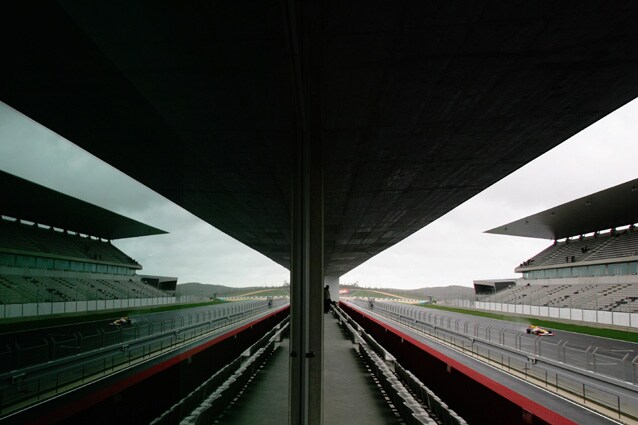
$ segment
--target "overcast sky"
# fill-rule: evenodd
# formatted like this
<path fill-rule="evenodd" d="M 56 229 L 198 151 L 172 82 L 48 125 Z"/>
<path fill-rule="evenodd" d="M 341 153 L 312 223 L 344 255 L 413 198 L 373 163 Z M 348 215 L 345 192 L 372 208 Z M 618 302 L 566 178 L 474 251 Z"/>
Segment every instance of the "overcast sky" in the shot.
<path fill-rule="evenodd" d="M 374 286 L 413 288 L 453 284 L 472 286 L 472 280 L 515 277 L 514 267 L 550 244 L 545 240 L 485 234 L 484 231 L 551 207 L 638 177 L 638 101 L 633 101 L 492 186 L 430 225 L 343 276 L 340 282 Z M 228 236 L 74 145 L 0 102 L 0 169 L 170 232 L 166 235 L 119 240 L 113 243 L 144 266 L 143 273 L 179 277 L 179 284 L 193 281 L 237 286 L 278 285 L 290 277 L 287 270 Z"/>

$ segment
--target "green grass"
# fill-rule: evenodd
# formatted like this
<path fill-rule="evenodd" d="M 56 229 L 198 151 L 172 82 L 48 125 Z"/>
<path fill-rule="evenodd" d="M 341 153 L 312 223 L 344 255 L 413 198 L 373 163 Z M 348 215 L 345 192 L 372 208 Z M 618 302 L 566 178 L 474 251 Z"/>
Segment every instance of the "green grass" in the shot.
<path fill-rule="evenodd" d="M 504 314 L 468 309 L 427 304 L 422 304 L 419 306 L 423 307 L 477 316 L 526 324 L 533 324 L 547 329 L 560 330 L 626 341 L 633 342 L 638 342 L 638 333 L 636 332 L 600 327 L 594 327 L 569 323 L 552 321 L 548 320 Z"/>
<path fill-rule="evenodd" d="M 32 317 L 12 318 L 0 320 L 0 333 L 23 331 L 45 327 L 60 326 L 85 321 L 91 321 L 108 320 L 125 316 L 158 312 L 184 309 L 217 304 L 225 302 L 221 300 L 216 300 L 204 302 L 185 304 L 177 304 L 149 307 L 137 307 L 118 310 L 111 310 L 100 312 L 86 312 L 61 314 Z"/>

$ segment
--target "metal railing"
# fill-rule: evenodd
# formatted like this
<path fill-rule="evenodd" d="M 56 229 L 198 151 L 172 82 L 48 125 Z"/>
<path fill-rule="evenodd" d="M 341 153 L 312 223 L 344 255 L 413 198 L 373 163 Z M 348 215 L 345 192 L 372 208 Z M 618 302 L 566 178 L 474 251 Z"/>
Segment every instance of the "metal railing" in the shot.
<path fill-rule="evenodd" d="M 61 357 L 48 361 L 51 345 L 46 343 L 20 351 L 20 362 L 33 364 L 27 367 L 22 367 L 0 374 L 0 418 L 38 402 L 68 391 L 86 383 L 103 377 L 185 345 L 199 339 L 207 338 L 228 326 L 259 314 L 269 309 L 287 304 L 288 300 L 275 300 L 228 304 L 222 309 L 186 314 L 168 320 L 142 323 L 125 328 L 115 329 L 111 332 L 101 332 L 78 339 L 73 339 L 74 345 L 66 345 L 68 341 L 55 341 L 54 349 Z M 74 344 L 80 341 L 80 345 Z"/>
<path fill-rule="evenodd" d="M 610 356 L 598 347 L 577 348 L 568 346 L 566 341 L 551 342 L 540 337 L 530 338 L 522 332 L 490 326 L 482 326 L 477 323 L 428 311 L 422 308 L 375 301 L 371 310 L 462 352 L 544 388 L 588 407 L 610 417 L 634 423 L 638 418 L 638 394 L 635 385 L 635 375 L 636 359 L 628 359 L 626 355 L 618 356 Z M 630 376 L 633 381 L 622 381 L 597 374 L 588 373 L 587 370 L 594 372 L 603 369 L 606 373 L 612 362 L 616 366 L 623 364 L 623 376 Z M 576 353 L 586 359 L 589 367 L 585 369 L 565 362 L 571 361 L 571 353 Z M 353 303 L 364 309 L 370 309 L 370 301 L 358 300 Z"/>

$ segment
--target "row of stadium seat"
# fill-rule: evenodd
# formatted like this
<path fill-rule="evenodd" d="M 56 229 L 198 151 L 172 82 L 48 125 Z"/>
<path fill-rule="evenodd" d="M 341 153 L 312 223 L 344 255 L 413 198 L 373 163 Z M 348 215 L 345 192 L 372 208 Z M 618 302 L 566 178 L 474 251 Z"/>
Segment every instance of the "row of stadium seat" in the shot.
<path fill-rule="evenodd" d="M 386 395 L 397 410 L 404 422 L 408 425 L 436 425 L 436 421 L 430 416 L 416 399 L 410 393 L 390 369 L 386 363 L 366 344 L 362 344 L 360 350 L 362 357 L 377 378 Z"/>
<path fill-rule="evenodd" d="M 428 388 L 413 374 L 396 362 L 395 367 L 395 371 L 403 382 L 409 387 L 411 391 L 419 397 L 422 401 L 444 425 L 467 425 L 467 422 L 451 409 L 435 394 Z"/>
<path fill-rule="evenodd" d="M 624 230 L 624 231 L 606 235 L 591 236 L 585 237 L 575 240 L 564 241 L 558 242 L 537 254 L 529 260 L 522 264 L 523 268 L 527 266 L 531 267 L 546 266 L 585 261 L 604 260 L 608 259 L 634 256 L 638 255 L 638 231 L 634 230 Z"/>
<path fill-rule="evenodd" d="M 288 331 L 289 318 L 287 318 L 252 345 L 247 351 L 249 358 L 239 357 L 221 369 L 181 400 L 151 422 L 151 425 L 206 424 L 213 423 L 216 419 L 230 403 L 258 370 L 277 347 L 275 343 L 280 340 L 282 334 Z"/>
<path fill-rule="evenodd" d="M 638 284 L 626 283 L 589 283 L 584 284 L 538 285 L 518 286 L 507 289 L 485 298 L 481 301 L 511 304 L 539 305 L 541 306 L 571 308 L 590 310 L 638 312 Z"/>
<path fill-rule="evenodd" d="M 379 383 L 403 420 L 407 424 L 433 424 L 456 425 L 467 425 L 465 421 L 442 401 L 417 378 L 398 363 L 395 358 L 348 315 L 340 307 L 334 307 L 335 313 L 354 343 L 358 345 L 360 354 L 378 379 Z M 420 398 L 420 403 L 412 394 Z"/>
<path fill-rule="evenodd" d="M 88 278 L 78 278 L 47 276 L 28 276 L 4 274 L 0 274 L 0 304 L 15 304 L 45 302 L 74 301 L 162 297 L 167 295 L 160 290 L 145 284 L 136 276 L 119 279 Z"/>
<path fill-rule="evenodd" d="M 41 228 L 36 225 L 28 225 L 17 222 L 0 219 L 0 248 L 11 250 L 17 250 L 36 254 L 52 254 L 84 261 L 89 260 L 94 260 L 131 266 L 140 266 L 137 262 L 129 257 L 110 243 L 104 241 L 58 231 L 51 228 L 47 229 Z"/>

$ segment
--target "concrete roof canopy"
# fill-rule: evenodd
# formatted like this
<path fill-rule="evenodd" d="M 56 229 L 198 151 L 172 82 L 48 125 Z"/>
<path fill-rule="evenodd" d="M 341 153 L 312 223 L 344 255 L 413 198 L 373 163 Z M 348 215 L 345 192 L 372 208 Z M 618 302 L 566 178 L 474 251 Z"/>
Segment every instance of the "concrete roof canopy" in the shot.
<path fill-rule="evenodd" d="M 459 2 L 354 2 L 322 2 L 310 7 L 303 38 L 290 29 L 289 14 L 279 1 L 183 2 L 171 5 L 133 2 L 49 2 L 34 9 L 18 1 L 4 6 L 1 29 L 6 41 L 1 77 L 0 100 L 42 124 L 287 268 L 290 260 L 290 178 L 299 117 L 315 117 L 312 135 L 320 140 L 324 157 L 325 247 L 325 274 L 339 276 L 398 242 L 558 144 L 638 96 L 638 4 L 631 2 Z M 295 100 L 300 90 L 291 46 L 300 46 L 310 66 L 300 72 L 314 109 L 301 111 Z"/>
<path fill-rule="evenodd" d="M 560 239 L 632 224 L 638 223 L 638 178 L 546 210 L 487 231 L 487 233 L 547 239 Z"/>
<path fill-rule="evenodd" d="M 2 193 L 2 203 L 0 207 L 0 214 L 62 229 L 110 240 L 117 239 L 162 234 L 167 233 L 161 230 L 97 206 L 7 173 L 0 170 L 0 193 Z"/>

